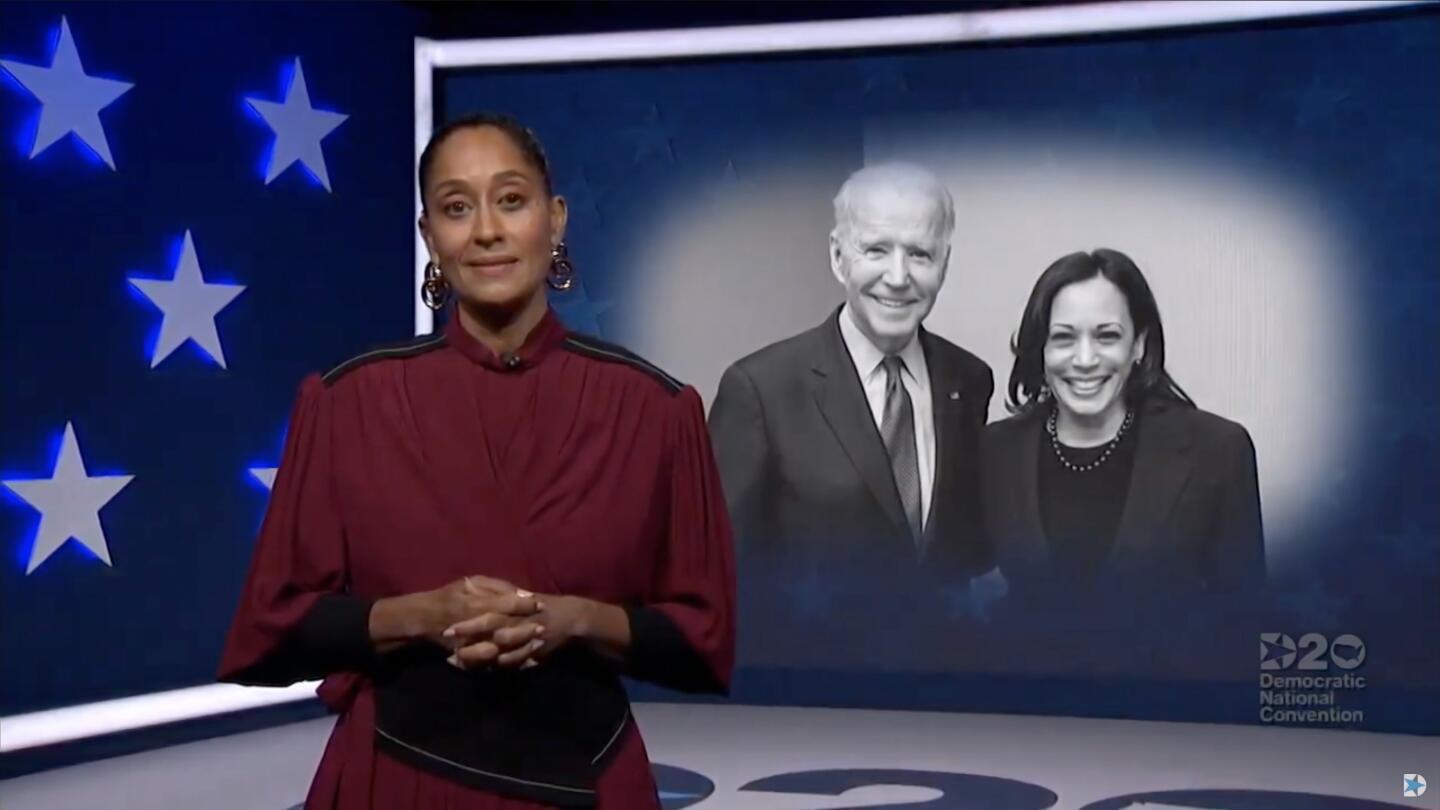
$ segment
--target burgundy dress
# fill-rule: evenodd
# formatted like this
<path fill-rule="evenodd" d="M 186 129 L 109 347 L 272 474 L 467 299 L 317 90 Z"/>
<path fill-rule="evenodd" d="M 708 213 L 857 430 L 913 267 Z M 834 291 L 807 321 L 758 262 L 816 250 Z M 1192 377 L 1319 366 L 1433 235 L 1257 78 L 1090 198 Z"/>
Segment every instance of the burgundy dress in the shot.
<path fill-rule="evenodd" d="M 293 411 L 282 462 L 220 668 L 221 680 L 275 685 L 324 676 L 319 695 L 339 716 L 306 801 L 306 808 L 537 808 L 548 804 L 458 783 L 395 759 L 376 747 L 376 680 L 366 621 L 373 599 L 433 589 L 471 573 L 497 577 L 536 592 L 582 596 L 622 606 L 630 614 L 633 644 L 621 669 L 627 675 L 690 691 L 725 691 L 733 664 L 735 587 L 731 531 L 698 394 L 621 348 L 570 333 L 548 312 L 518 352 L 501 358 L 465 332 L 453 315 L 441 334 L 361 355 L 330 372 L 306 378 Z M 601 810 L 660 808 L 645 749 L 632 721 L 616 737 L 594 791 Z"/>

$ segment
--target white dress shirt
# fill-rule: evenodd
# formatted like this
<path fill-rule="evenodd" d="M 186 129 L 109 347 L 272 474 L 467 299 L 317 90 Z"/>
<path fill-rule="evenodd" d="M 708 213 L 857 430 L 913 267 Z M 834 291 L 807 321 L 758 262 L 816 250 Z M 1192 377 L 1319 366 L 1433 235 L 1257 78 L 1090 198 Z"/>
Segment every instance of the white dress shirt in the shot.
<path fill-rule="evenodd" d="M 935 467 L 935 434 L 930 379 L 923 350 L 917 336 L 898 353 L 904 364 L 901 380 L 911 399 L 920 483 L 922 532 L 928 522 Z M 847 303 L 839 316 L 840 331 L 863 387 L 877 432 L 881 429 L 886 397 L 886 374 L 882 364 L 886 355 L 868 339 L 855 323 Z"/>

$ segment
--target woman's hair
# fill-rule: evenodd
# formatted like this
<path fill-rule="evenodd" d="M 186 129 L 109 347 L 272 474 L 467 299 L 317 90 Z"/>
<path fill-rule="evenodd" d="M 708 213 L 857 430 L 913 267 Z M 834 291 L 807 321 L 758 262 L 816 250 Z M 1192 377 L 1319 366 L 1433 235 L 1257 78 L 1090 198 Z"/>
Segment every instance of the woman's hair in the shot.
<path fill-rule="evenodd" d="M 468 115 L 448 122 L 432 135 L 420 156 L 417 176 L 424 210 L 424 193 L 429 172 L 433 163 L 435 152 L 454 133 L 467 129 L 489 127 L 499 130 L 509 138 L 539 173 L 547 196 L 552 193 L 550 169 L 544 150 L 534 132 L 514 119 L 502 114 L 485 112 Z"/>
<path fill-rule="evenodd" d="M 1025 308 L 1018 333 L 1012 337 L 1011 350 L 1015 358 L 1008 386 L 1007 409 L 1012 413 L 1030 413 L 1044 401 L 1045 383 L 1044 353 L 1049 334 L 1052 305 L 1059 292 L 1068 285 L 1101 276 L 1113 283 L 1124 295 L 1137 338 L 1145 341 L 1144 356 L 1128 378 L 1124 394 L 1127 402 L 1133 406 L 1152 396 L 1159 396 L 1193 407 L 1194 403 L 1165 370 L 1165 338 L 1157 303 L 1141 271 L 1128 256 L 1115 250 L 1097 249 L 1092 252 L 1076 252 L 1058 259 L 1043 272 L 1035 284 Z"/>

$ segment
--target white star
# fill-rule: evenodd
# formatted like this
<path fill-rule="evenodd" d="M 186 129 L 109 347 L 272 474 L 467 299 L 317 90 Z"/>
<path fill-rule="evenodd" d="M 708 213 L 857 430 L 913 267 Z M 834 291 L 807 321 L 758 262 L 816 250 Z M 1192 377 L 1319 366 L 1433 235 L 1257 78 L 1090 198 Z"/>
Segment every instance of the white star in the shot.
<path fill-rule="evenodd" d="M 115 165 L 98 112 L 133 87 L 133 83 L 90 76 L 84 72 L 67 20 L 62 17 L 59 39 L 49 67 L 2 60 L 0 64 L 43 104 L 35 141 L 29 157 L 33 158 L 67 134 L 72 133 L 93 151 L 114 171 Z"/>
<path fill-rule="evenodd" d="M 349 117 L 344 114 L 319 110 L 312 107 L 300 59 L 295 58 L 294 73 L 283 103 L 253 98 L 245 99 L 274 131 L 276 139 L 269 163 L 265 183 L 269 184 L 294 162 L 301 162 L 329 192 L 331 187 L 320 141 Z"/>
<path fill-rule="evenodd" d="M 89 549 L 107 565 L 112 565 L 105 535 L 97 513 L 133 479 L 134 475 L 88 476 L 72 423 L 67 422 L 61 446 L 50 479 L 0 481 L 43 515 L 30 556 L 26 573 L 30 574 L 69 539 L 74 539 Z"/>
<path fill-rule="evenodd" d="M 129 278 L 130 283 L 165 313 L 161 330 L 151 362 L 152 369 L 189 339 L 193 339 L 221 368 L 227 368 L 214 317 L 246 288 L 242 285 L 204 282 L 191 234 L 187 229 L 184 235 L 182 252 L 172 280 Z"/>
<path fill-rule="evenodd" d="M 248 470 L 252 476 L 266 487 L 267 490 L 272 490 L 278 467 L 253 467 Z"/>

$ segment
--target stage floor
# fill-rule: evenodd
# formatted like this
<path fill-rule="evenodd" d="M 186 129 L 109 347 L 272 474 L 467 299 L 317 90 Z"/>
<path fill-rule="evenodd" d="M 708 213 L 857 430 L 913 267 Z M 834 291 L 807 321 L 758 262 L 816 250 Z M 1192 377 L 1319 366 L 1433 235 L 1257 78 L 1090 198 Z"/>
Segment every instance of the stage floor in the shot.
<path fill-rule="evenodd" d="M 1129 807 L 1229 810 L 1357 810 L 1380 807 L 1440 808 L 1440 787 L 1411 798 L 1404 797 L 1402 775 L 1417 773 L 1440 779 L 1440 738 L 1287 728 L 1222 726 L 1065 718 L 737 706 L 641 704 L 634 709 L 656 764 L 666 808 L 796 810 L 872 807 L 997 810 L 1118 810 Z M 0 781 L 0 806 L 7 810 L 94 810 L 206 808 L 210 810 L 287 810 L 302 800 L 332 721 L 322 719 L 162 749 Z"/>

